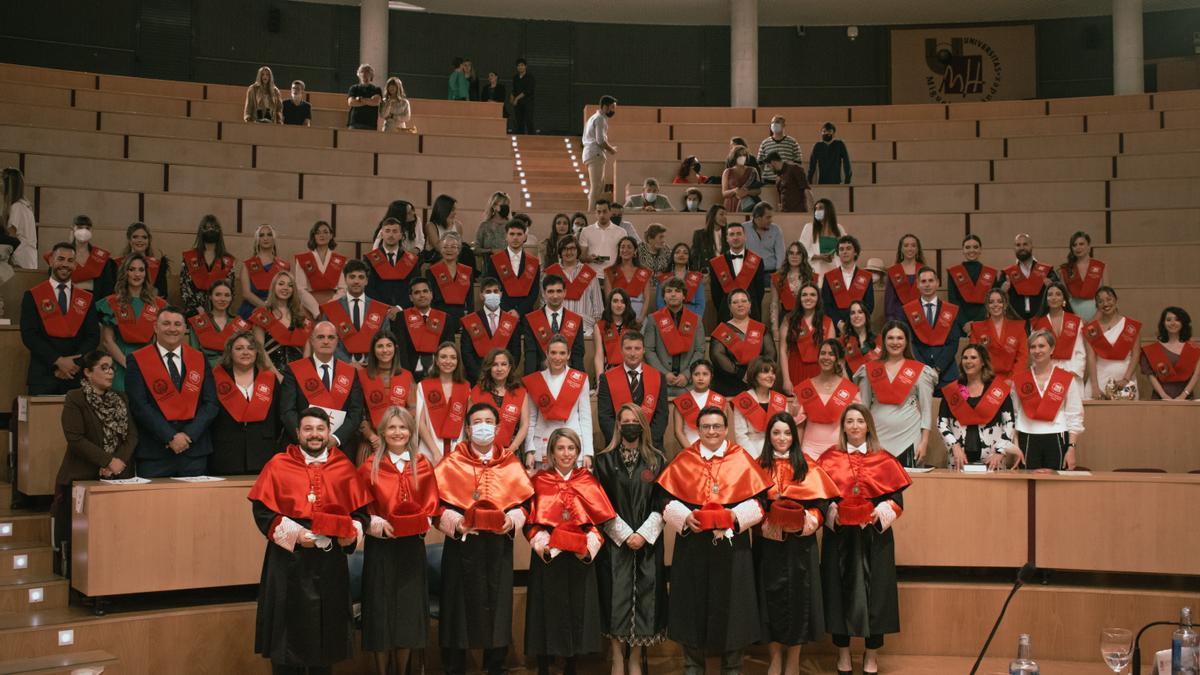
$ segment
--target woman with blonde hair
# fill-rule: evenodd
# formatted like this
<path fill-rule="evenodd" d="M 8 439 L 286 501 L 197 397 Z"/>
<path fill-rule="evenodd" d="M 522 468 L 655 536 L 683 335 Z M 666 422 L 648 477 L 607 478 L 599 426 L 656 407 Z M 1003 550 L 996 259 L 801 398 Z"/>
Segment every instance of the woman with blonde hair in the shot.
<path fill-rule="evenodd" d="M 484 214 L 484 220 L 480 223 L 476 232 L 475 243 L 480 252 L 489 254 L 506 248 L 506 225 L 511 215 L 510 208 L 510 198 L 505 192 L 497 191 L 490 198 Z"/>
<path fill-rule="evenodd" d="M 667 623 L 667 586 L 662 538 L 662 513 L 656 506 L 654 496 L 657 479 L 667 462 L 662 452 L 653 447 L 651 433 L 643 411 L 638 404 L 626 403 L 617 412 L 618 429 L 609 445 L 596 458 L 593 469 L 617 516 L 605 524 L 606 542 L 597 560 L 602 632 L 610 641 L 614 675 L 626 674 L 625 652 L 628 648 L 628 674 L 642 674 L 644 649 L 664 640 Z"/>
<path fill-rule="evenodd" d="M 276 229 L 271 224 L 263 224 L 255 229 L 251 256 L 244 261 L 241 274 L 240 285 L 243 301 L 237 313 L 246 320 L 256 308 L 264 306 L 268 295 L 272 279 L 277 272 L 291 270 L 290 264 L 278 254 Z"/>
<path fill-rule="evenodd" d="M 417 427 L 414 415 L 403 407 L 391 406 L 383 414 L 376 431 L 382 440 L 369 460 L 359 467 L 359 475 L 374 497 L 368 508 L 371 523 L 367 528 L 363 561 L 362 646 L 365 651 L 373 652 L 377 673 L 404 672 L 410 650 L 424 648 L 428 639 L 429 602 L 427 593 L 425 537 L 439 504 L 439 490 L 432 464 L 417 451 Z"/>
<path fill-rule="evenodd" d="M 133 253 L 138 253 L 145 257 L 147 268 L 147 281 L 156 288 L 159 296 L 166 298 L 168 294 L 168 276 L 170 265 L 169 259 L 153 246 L 152 234 L 148 226 L 142 222 L 134 222 L 127 227 L 126 232 L 127 244 L 121 256 L 112 259 L 118 270 L 122 265 L 125 258 Z"/>
<path fill-rule="evenodd" d="M 275 275 L 265 305 L 255 310 L 249 320 L 253 327 L 255 337 L 263 347 L 270 360 L 278 378 L 282 381 L 282 374 L 288 363 L 308 355 L 310 349 L 308 338 L 314 324 L 303 311 L 297 291 L 295 278 L 291 272 L 281 271 Z"/>
<path fill-rule="evenodd" d="M 244 106 L 243 115 L 244 122 L 257 122 L 275 124 L 282 124 L 282 96 L 274 81 L 273 74 L 270 68 L 265 65 L 258 69 L 255 81 L 247 89 Z"/>
<path fill-rule="evenodd" d="M 411 118 L 411 103 L 407 97 L 401 80 L 394 76 L 386 80 L 383 97 L 378 114 L 383 121 L 383 131 L 404 131 L 410 133 L 415 133 L 416 129 L 409 126 Z"/>
<path fill-rule="evenodd" d="M 128 356 L 154 339 L 154 331 L 158 311 L 167 304 L 158 294 L 154 286 L 148 282 L 146 259 L 142 255 L 135 253 L 125 257 L 118 272 L 114 292 L 96 303 L 96 310 L 101 326 L 100 347 L 113 358 L 114 364 L 113 390 L 124 392 L 125 371 Z"/>

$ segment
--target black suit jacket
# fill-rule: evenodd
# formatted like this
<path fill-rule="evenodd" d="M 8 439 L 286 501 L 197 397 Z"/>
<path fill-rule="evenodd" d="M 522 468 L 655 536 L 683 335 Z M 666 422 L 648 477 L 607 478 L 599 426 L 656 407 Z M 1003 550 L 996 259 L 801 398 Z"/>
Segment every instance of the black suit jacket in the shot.
<path fill-rule="evenodd" d="M 836 304 L 830 284 L 822 282 L 821 299 L 823 311 L 833 322 L 835 327 L 842 321 L 849 325 L 848 310 L 839 309 Z M 873 282 L 864 294 L 862 301 L 869 320 L 873 312 L 875 304 L 875 290 Z M 840 274 L 840 265 L 833 268 L 834 272 Z"/>
<path fill-rule="evenodd" d="M 539 294 L 541 276 L 542 272 L 540 268 L 535 276 L 528 295 L 523 297 L 511 297 L 501 282 L 501 310 L 516 310 L 521 317 L 530 312 L 536 307 Z M 490 254 L 485 257 L 485 276 L 500 279 L 500 275 L 495 267 Z M 524 254 L 520 261 L 520 266 L 516 273 L 518 277 L 524 273 L 527 259 Z M 499 251 L 507 256 L 507 247 Z"/>
<path fill-rule="evenodd" d="M 908 322 L 912 340 L 913 353 L 917 360 L 937 371 L 939 378 L 938 387 L 940 388 L 958 379 L 959 373 L 956 358 L 960 339 L 963 335 L 961 324 L 956 320 L 949 332 L 945 344 L 937 345 L 930 345 L 923 343 L 918 335 L 912 330 L 911 321 Z M 935 304 L 934 312 L 940 312 L 945 301 L 938 299 Z"/>
<path fill-rule="evenodd" d="M 661 448 L 667 425 L 669 412 L 669 401 L 668 386 L 664 376 L 647 364 L 642 365 L 642 385 L 638 391 L 633 392 L 632 401 L 640 404 L 644 399 L 643 392 L 646 378 L 654 376 L 660 379 L 659 394 L 652 417 L 648 420 L 654 445 Z M 607 383 L 607 377 L 603 373 L 598 375 L 597 407 L 600 427 L 606 446 L 611 442 L 617 423 L 616 413 Z M 624 363 L 619 366 L 624 371 Z"/>
<path fill-rule="evenodd" d="M 379 275 L 370 261 L 364 257 L 364 261 L 368 267 L 368 282 L 364 294 L 373 299 L 378 300 L 392 306 L 408 307 L 412 305 L 409 296 L 409 285 L 411 281 L 421 275 L 421 262 L 415 264 L 409 275 L 401 279 L 393 280 L 386 280 Z"/>
<path fill-rule="evenodd" d="M 522 316 L 520 330 L 523 335 L 524 345 L 524 373 L 528 375 L 546 368 L 545 360 L 546 356 L 536 338 L 533 329 L 526 316 Z M 585 344 L 584 332 L 581 319 L 581 324 L 575 335 L 570 347 L 569 367 L 584 372 Z M 544 308 L 540 308 L 534 311 L 542 312 Z"/>
<path fill-rule="evenodd" d="M 267 461 L 284 447 L 281 433 L 279 411 L 281 396 L 281 384 L 277 383 L 266 417 L 263 421 L 243 423 L 236 421 L 220 404 L 211 428 L 214 450 L 209 462 L 210 473 L 217 475 L 236 475 L 260 472 Z"/>
<path fill-rule="evenodd" d="M 418 374 L 415 368 L 422 354 L 417 352 L 411 340 L 403 313 L 397 315 L 392 324 L 392 329 L 397 338 L 397 358 L 401 359 L 403 367 L 413 373 L 415 383 L 420 381 L 433 367 L 432 355 L 426 355 L 424 370 Z M 446 318 L 438 344 L 447 341 L 453 342 L 459 328 L 460 320 L 450 313 L 446 313 Z"/>
<path fill-rule="evenodd" d="M 763 321 L 763 301 L 769 277 L 765 269 L 764 264 L 760 264 L 758 272 L 752 279 L 748 289 L 752 305 L 751 317 L 761 322 Z M 711 294 L 720 321 L 728 321 L 731 317 L 726 299 L 727 295 L 714 275 L 710 275 Z M 723 255 L 731 273 L 734 269 L 731 254 L 727 250 Z M 750 250 L 746 247 L 742 255 Z"/>
<path fill-rule="evenodd" d="M 464 329 L 461 338 L 461 345 L 460 352 L 463 360 L 465 375 L 468 382 L 473 384 L 477 382 L 486 354 L 478 354 L 472 340 Z M 505 348 L 512 354 L 514 359 L 519 359 L 522 354 L 521 343 L 524 331 L 523 326 L 524 322 L 523 317 L 517 324 Z M 480 310 L 473 313 L 481 322 L 486 333 L 491 336 L 492 332 L 484 310 Z"/>
<path fill-rule="evenodd" d="M 202 457 L 212 454 L 210 427 L 220 406 L 217 397 L 212 373 L 207 360 L 200 358 L 203 365 L 203 382 L 194 417 L 190 420 L 168 421 L 162 413 L 156 401 L 149 391 L 137 360 L 132 354 L 128 357 L 125 384 L 131 415 L 137 423 L 139 437 L 135 455 L 139 459 L 165 459 L 176 456 L 167 446 L 176 433 L 181 432 L 193 440 L 191 446 L 181 454 L 188 457 Z M 182 369 L 182 375 L 187 377 L 186 364 Z M 157 350 L 156 343 L 152 342 L 149 348 Z M 192 349 L 185 344 L 182 349 Z"/>
<path fill-rule="evenodd" d="M 279 417 L 283 435 L 287 445 L 298 442 L 296 432 L 299 421 L 299 413 L 310 406 L 307 398 L 294 375 L 292 368 L 288 367 L 284 371 L 284 378 L 281 384 L 281 389 L 277 388 L 276 395 L 279 399 Z M 357 377 L 353 377 L 351 390 L 344 405 L 346 416 L 342 425 L 334 434 L 341 449 L 350 457 L 354 457 L 356 453 L 354 443 L 357 438 L 357 432 L 364 413 L 364 401 L 361 386 Z"/>
<path fill-rule="evenodd" d="M 78 377 L 72 380 L 61 380 L 54 376 L 54 361 L 61 356 L 75 354 L 83 355 L 96 349 L 99 343 L 99 322 L 93 304 L 87 311 L 79 330 L 73 338 L 57 338 L 47 335 L 31 292 L 27 290 L 23 296 L 21 306 L 20 329 L 23 344 L 31 352 L 26 381 L 30 395 L 54 395 L 63 394 L 79 385 Z"/>

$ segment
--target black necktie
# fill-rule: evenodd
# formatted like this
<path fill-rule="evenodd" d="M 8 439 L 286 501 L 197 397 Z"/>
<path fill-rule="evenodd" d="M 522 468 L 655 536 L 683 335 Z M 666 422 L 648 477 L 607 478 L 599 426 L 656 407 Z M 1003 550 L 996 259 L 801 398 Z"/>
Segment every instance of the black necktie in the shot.
<path fill-rule="evenodd" d="M 932 326 L 935 322 L 935 304 L 932 302 L 930 302 L 925 304 L 926 310 L 926 316 L 928 324 Z"/>
<path fill-rule="evenodd" d="M 636 370 L 631 370 L 628 372 L 631 397 L 637 398 L 637 392 L 639 384 L 639 378 Z"/>
<path fill-rule="evenodd" d="M 323 372 L 322 379 L 326 390 L 329 391 L 331 390 L 331 383 L 330 370 L 329 365 L 323 364 L 321 367 Z"/>
<path fill-rule="evenodd" d="M 396 261 L 396 254 L 393 252 L 388 252 L 387 254 L 389 265 L 394 266 Z"/>
<path fill-rule="evenodd" d="M 552 333 L 557 334 L 560 330 L 560 326 L 558 318 L 558 312 L 551 312 L 551 329 Z"/>
<path fill-rule="evenodd" d="M 58 283 L 58 292 L 57 297 L 61 312 L 65 315 L 68 310 L 68 301 L 66 292 L 67 284 L 65 283 Z"/>
<path fill-rule="evenodd" d="M 352 321 L 356 329 L 362 328 L 361 327 L 360 299 L 356 298 L 352 300 L 353 304 L 352 315 Z"/>
<path fill-rule="evenodd" d="M 733 259 L 742 259 L 744 258 L 744 254 L 730 254 L 730 258 Z"/>
<path fill-rule="evenodd" d="M 183 380 L 181 371 L 175 362 L 176 355 L 172 352 L 168 352 L 166 355 L 169 374 L 177 390 L 181 389 Z"/>

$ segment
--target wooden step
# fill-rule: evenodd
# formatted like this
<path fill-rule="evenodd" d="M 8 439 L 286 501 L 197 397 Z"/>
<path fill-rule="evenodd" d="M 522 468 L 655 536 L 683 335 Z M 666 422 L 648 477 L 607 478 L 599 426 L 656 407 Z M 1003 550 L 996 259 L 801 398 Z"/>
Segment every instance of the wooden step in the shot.
<path fill-rule="evenodd" d="M 56 576 L 31 575 L 12 579 L 0 580 L 0 614 L 21 614 L 31 611 L 42 611 L 63 608 L 67 606 L 69 598 L 69 585 L 66 579 Z"/>
<path fill-rule="evenodd" d="M 0 546 L 7 547 L 24 547 L 45 546 L 51 544 L 51 519 L 49 514 L 44 513 L 0 511 Z"/>
<path fill-rule="evenodd" d="M 44 674 L 86 672 L 88 668 L 97 673 L 105 667 L 117 664 L 120 660 L 110 653 L 101 649 L 28 658 L 0 661 L 0 675 L 14 675 L 20 673 L 33 673 Z"/>
<path fill-rule="evenodd" d="M 33 575 L 51 575 L 53 566 L 53 549 L 48 545 L 47 546 L 0 548 L 0 583 Z M 19 561 L 23 561 L 24 566 L 16 566 Z"/>

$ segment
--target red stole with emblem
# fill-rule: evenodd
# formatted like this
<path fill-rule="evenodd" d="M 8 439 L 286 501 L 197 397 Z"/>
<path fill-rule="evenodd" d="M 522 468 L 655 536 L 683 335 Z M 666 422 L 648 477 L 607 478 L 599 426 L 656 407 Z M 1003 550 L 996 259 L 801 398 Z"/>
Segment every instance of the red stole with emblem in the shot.
<path fill-rule="evenodd" d="M 200 352 L 185 345 L 180 345 L 184 371 L 182 388 L 177 390 L 174 385 L 166 365 L 155 343 L 134 351 L 133 356 L 137 362 L 145 382 L 149 390 L 165 419 L 169 421 L 185 421 L 194 418 L 203 382 L 204 359 Z"/>
<path fill-rule="evenodd" d="M 703 405 L 697 405 L 691 391 L 686 391 L 673 399 L 673 403 L 687 426 L 693 429 L 697 429 L 699 410 L 708 407 L 715 407 L 724 409 L 728 401 L 725 397 L 711 390 L 706 391 L 707 397 Z"/>
<path fill-rule="evenodd" d="M 207 291 L 215 281 L 227 278 L 232 272 L 235 261 L 233 256 L 227 254 L 214 260 L 211 269 L 207 266 L 202 252 L 197 249 L 190 249 L 182 253 L 183 262 L 188 270 L 193 286 L 199 290 Z"/>
<path fill-rule="evenodd" d="M 739 274 L 735 278 L 732 272 L 730 264 L 723 255 L 714 257 L 708 262 L 713 274 L 723 290 L 727 294 L 735 289 L 748 290 L 756 275 L 762 263 L 762 258 L 748 249 L 744 249 L 744 256 L 742 268 Z"/>
<path fill-rule="evenodd" d="M 496 332 L 489 337 L 487 331 L 488 327 L 479 313 L 466 314 L 461 320 L 462 325 L 470 339 L 476 352 L 481 357 L 485 357 L 492 349 L 506 349 L 517 325 L 517 319 L 507 312 L 500 312 Z"/>
<path fill-rule="evenodd" d="M 905 359 L 902 364 L 894 380 L 889 379 L 884 361 L 872 361 L 866 365 L 867 376 L 875 399 L 882 403 L 893 405 L 900 405 L 906 400 L 920 376 L 925 366 L 917 361 Z"/>
<path fill-rule="evenodd" d="M 1021 402 L 1024 414 L 1033 419 L 1052 423 L 1066 398 L 1068 389 L 1072 385 L 1073 375 L 1068 371 L 1055 367 L 1046 388 L 1045 394 L 1039 394 L 1032 370 L 1023 370 L 1013 375 L 1013 385 Z"/>
<path fill-rule="evenodd" d="M 828 400 L 823 403 L 811 379 L 803 381 L 797 389 L 797 397 L 804 411 L 806 418 L 814 423 L 825 424 L 833 424 L 838 423 L 843 412 L 850 404 L 854 402 L 859 393 L 858 387 L 849 379 L 842 378 Z"/>
<path fill-rule="evenodd" d="M 276 384 L 276 378 L 270 370 L 262 370 L 256 374 L 252 387 L 252 392 L 249 400 L 244 396 L 231 375 L 219 365 L 212 368 L 218 400 L 226 412 L 238 423 L 251 423 L 265 420 L 270 408 Z"/>
<path fill-rule="evenodd" d="M 978 279 L 973 282 L 965 266 L 960 264 L 950 267 L 947 271 L 951 280 L 955 285 L 963 301 L 972 304 L 982 304 L 986 302 L 987 293 L 994 285 L 997 277 L 998 271 L 992 267 L 982 266 Z"/>
<path fill-rule="evenodd" d="M 259 256 L 254 256 L 245 260 L 243 264 L 249 276 L 252 288 L 262 291 L 269 290 L 274 277 L 278 272 L 290 270 L 290 265 L 284 260 L 278 256 L 274 257 L 269 269 Z"/>
<path fill-rule="evenodd" d="M 770 399 L 765 411 L 762 406 L 751 391 L 743 391 L 732 399 L 734 408 L 749 422 L 752 428 L 759 432 L 765 432 L 767 423 L 771 417 L 777 413 L 786 411 L 787 397 L 779 392 L 770 391 Z"/>
<path fill-rule="evenodd" d="M 443 260 L 434 264 L 429 268 L 445 303 L 449 305 L 464 305 L 472 289 L 472 277 L 473 269 L 467 266 L 456 263 L 456 274 L 451 280 L 447 263 Z"/>
<path fill-rule="evenodd" d="M 494 397 L 491 393 L 485 392 L 477 385 L 470 391 L 468 408 L 477 403 L 484 403 L 498 408 L 499 416 L 494 442 L 498 446 L 504 448 L 511 444 L 519 424 L 521 416 L 521 410 L 526 394 L 524 389 L 519 387 L 513 390 L 507 391 L 498 407 Z"/>
<path fill-rule="evenodd" d="M 313 325 L 312 321 L 306 318 L 301 326 L 293 328 L 286 327 L 267 307 L 257 307 L 251 315 L 250 322 L 266 331 L 278 344 L 285 347 L 302 348 L 308 341 Z"/>
<path fill-rule="evenodd" d="M 365 368 L 359 368 L 356 373 L 364 396 L 364 400 L 369 411 L 372 425 L 378 427 L 382 420 L 383 414 L 390 406 L 407 407 L 409 395 L 413 388 L 413 376 L 408 370 L 402 369 L 398 373 L 392 374 L 386 386 L 382 376 L 370 377 Z"/>
<path fill-rule="evenodd" d="M 1099 287 L 1106 267 L 1104 263 L 1093 258 L 1089 260 L 1085 274 L 1081 277 L 1078 272 L 1078 266 L 1073 264 L 1061 266 L 1061 269 L 1065 285 L 1073 298 L 1090 300 L 1094 298 Z"/>
<path fill-rule="evenodd" d="M 251 330 L 250 324 L 238 316 L 228 317 L 224 328 L 218 331 L 210 315 L 202 309 L 197 313 L 188 319 L 199 344 L 203 349 L 214 352 L 222 351 L 230 337 L 237 333 Z"/>
<path fill-rule="evenodd" d="M 864 354 L 862 351 L 858 336 L 854 333 L 848 333 L 842 337 L 842 343 L 845 349 L 847 365 L 851 374 L 855 374 L 861 366 L 869 361 L 876 360 L 882 357 L 882 341 L 881 336 L 875 336 L 874 347 Z"/>
<path fill-rule="evenodd" d="M 444 395 L 441 377 L 429 377 L 419 383 L 426 405 L 426 409 L 435 437 L 444 440 L 455 440 L 461 435 L 468 405 L 470 386 L 465 382 L 453 382 L 449 401 Z"/>
<path fill-rule="evenodd" d="M 364 313 L 360 316 L 361 328 L 355 329 L 352 319 L 342 302 L 351 303 L 349 296 L 343 298 L 319 306 L 319 310 L 334 324 L 337 329 L 339 339 L 347 352 L 353 355 L 366 354 L 370 349 L 371 341 L 386 319 L 388 310 L 388 305 L 373 299 L 360 310 Z"/>
<path fill-rule="evenodd" d="M 1189 382 L 1200 358 L 1200 348 L 1190 342 L 1183 343 L 1182 349 L 1173 365 L 1170 360 L 1168 351 L 1161 342 L 1153 342 L 1142 347 L 1142 353 L 1150 364 L 1157 379 L 1162 383 Z"/>
<path fill-rule="evenodd" d="M 1046 277 L 1052 270 L 1050 265 L 1035 262 L 1028 277 L 1021 272 L 1019 264 L 1013 264 L 1003 270 L 1011 286 L 1019 296 L 1028 297 L 1035 297 L 1041 294 Z"/>
<path fill-rule="evenodd" d="M 506 249 L 492 253 L 491 260 L 507 297 L 527 297 L 533 289 L 533 285 L 539 270 L 538 260 L 533 256 L 524 252 L 524 270 L 519 276 L 513 268 Z"/>
<path fill-rule="evenodd" d="M 131 304 L 120 303 L 118 295 L 112 294 L 107 299 L 114 315 L 117 329 L 123 341 L 128 344 L 146 344 L 152 339 L 159 309 L 166 306 L 166 302 L 160 297 L 156 297 L 154 302 L 150 303 L 144 302 L 140 313 L 135 315 Z"/>
<path fill-rule="evenodd" d="M 347 257 L 330 250 L 328 261 L 323 271 L 319 267 L 315 251 L 307 251 L 295 256 L 298 268 L 303 271 L 309 283 L 310 291 L 328 291 L 336 289 L 343 269 L 347 261 Z"/>
<path fill-rule="evenodd" d="M 622 361 L 620 346 L 621 337 L 628 328 L 623 325 L 619 328 L 615 327 L 602 319 L 596 319 L 594 331 L 600 334 L 604 352 L 604 359 L 606 364 L 617 363 Z"/>
<path fill-rule="evenodd" d="M 685 286 L 685 302 L 692 302 L 703 279 L 703 273 L 696 271 L 688 271 L 685 275 L 683 279 Z M 673 272 L 658 274 L 658 282 L 662 285 L 672 277 L 675 276 Z"/>
<path fill-rule="evenodd" d="M 1064 312 L 1062 322 L 1062 332 L 1055 333 L 1050 318 L 1046 315 L 1034 318 L 1031 322 L 1031 331 L 1046 330 L 1056 335 L 1055 348 L 1051 358 L 1057 360 L 1067 360 L 1071 358 L 1074 350 L 1075 342 L 1083 322 L 1080 317 L 1072 313 Z"/>
<path fill-rule="evenodd" d="M 857 300 L 862 300 L 871 289 L 872 277 L 870 272 L 856 267 L 854 276 L 849 287 L 846 286 L 842 275 L 841 267 L 837 267 L 825 273 L 824 278 L 832 293 L 836 306 L 840 309 L 848 309 L 851 303 Z"/>
<path fill-rule="evenodd" d="M 110 253 L 98 247 L 90 246 L 88 257 L 81 263 L 77 261 L 70 280 L 74 283 L 79 283 L 94 280 L 101 274 L 110 257 Z M 51 260 L 52 251 L 46 253 L 42 258 L 49 264 Z M 154 279 L 148 278 L 146 283 L 152 283 Z"/>
<path fill-rule="evenodd" d="M 291 361 L 289 366 L 306 399 L 310 405 L 337 410 L 344 410 L 344 405 L 350 394 L 355 376 L 355 368 L 347 363 L 334 358 L 334 371 L 330 374 L 332 387 L 327 391 L 311 357 Z"/>
<path fill-rule="evenodd" d="M 731 324 L 724 322 L 718 325 L 712 333 L 711 337 L 721 342 L 740 365 L 748 365 L 753 359 L 761 354 L 765 330 L 764 325 L 750 318 L 744 337 L 738 334 Z"/>
<path fill-rule="evenodd" d="M 569 278 L 561 264 L 555 263 L 545 268 L 545 275 L 558 275 L 565 281 L 565 295 L 567 300 L 576 301 L 580 300 L 587 288 L 597 275 L 590 265 L 581 265 L 578 273 L 573 280 Z"/>
<path fill-rule="evenodd" d="M 444 312 L 430 308 L 427 323 L 423 318 L 419 310 L 412 306 L 404 310 L 403 314 L 410 341 L 416 352 L 430 354 L 435 352 L 442 339 L 442 334 L 445 324 L 446 316 Z"/>
<path fill-rule="evenodd" d="M 541 352 L 546 353 L 549 340 L 554 336 L 550 323 L 544 308 L 536 310 L 525 315 L 526 320 L 529 325 Z M 560 307 L 557 311 L 562 315 L 559 324 L 559 334 L 567 340 L 569 344 L 573 345 L 576 337 L 582 327 L 582 319 L 580 315 Z"/>
<path fill-rule="evenodd" d="M 779 298 L 782 308 L 788 312 L 793 311 L 797 305 L 798 299 L 792 290 L 790 284 L 786 278 L 782 278 L 779 273 L 772 273 L 771 280 Z M 811 282 L 815 285 L 818 283 L 818 276 L 814 271 Z M 801 280 L 802 287 L 805 280 Z"/>
<path fill-rule="evenodd" d="M 1126 316 L 1123 329 L 1115 342 L 1110 344 L 1098 320 L 1094 320 L 1085 325 L 1084 332 L 1085 338 L 1091 346 L 1094 352 L 1099 358 L 1118 361 L 1126 359 L 1138 339 L 1141 329 L 1141 323 Z"/>
<path fill-rule="evenodd" d="M 553 421 L 565 421 L 569 418 L 570 414 L 586 384 L 586 375 L 581 371 L 568 368 L 566 372 L 566 376 L 557 398 L 552 395 L 541 371 L 523 377 L 523 385 L 544 418 Z"/>
<path fill-rule="evenodd" d="M 664 377 L 658 371 L 643 363 L 640 378 L 644 395 L 640 405 L 648 421 L 654 414 Z M 622 364 L 606 371 L 604 375 L 608 382 L 613 411 L 617 411 L 623 404 L 633 402 L 625 366 Z"/>
<path fill-rule="evenodd" d="M 940 346 L 945 345 L 958 313 L 959 309 L 956 305 L 946 302 L 940 302 L 940 308 L 934 325 L 930 326 L 925 315 L 925 309 L 920 297 L 904 304 L 904 309 L 910 325 L 917 339 L 923 344 L 929 346 Z"/>
<path fill-rule="evenodd" d="M 57 297 L 57 288 L 49 281 L 45 281 L 29 289 L 44 329 L 49 336 L 57 338 L 71 338 L 76 336 L 91 305 L 92 294 L 85 290 L 72 286 L 66 315 L 62 313 Z"/>
<path fill-rule="evenodd" d="M 978 403 L 974 407 L 970 404 L 967 397 L 962 395 L 961 386 L 958 382 L 952 382 L 941 389 L 943 397 L 955 418 L 964 426 L 978 425 L 985 425 L 991 422 L 1011 392 L 1011 383 L 1007 380 L 997 377 L 992 382 L 985 390 Z"/>
<path fill-rule="evenodd" d="M 408 278 L 419 262 L 418 258 L 413 252 L 401 249 L 395 265 L 389 263 L 387 255 L 383 249 L 375 248 L 366 253 L 364 257 L 381 279 L 389 281 L 396 281 Z"/>
<path fill-rule="evenodd" d="M 1027 348 L 1027 338 L 1025 334 L 1023 321 L 1004 319 L 999 335 L 995 330 L 994 323 L 990 317 L 979 321 L 971 322 L 968 326 L 972 341 L 982 344 L 988 351 L 993 370 L 998 375 L 1002 374 L 1007 375 L 1011 374 L 1018 364 L 1023 364 Z"/>
<path fill-rule="evenodd" d="M 905 305 L 920 298 L 918 289 L 909 280 L 902 263 L 897 263 L 887 269 L 887 274 L 893 288 L 902 305 Z"/>
<path fill-rule="evenodd" d="M 652 317 L 665 347 L 670 355 L 677 356 L 688 353 L 693 344 L 696 331 L 701 321 L 696 314 L 685 308 L 681 310 L 679 326 L 676 325 L 668 308 L 664 307 L 654 313 Z"/>
<path fill-rule="evenodd" d="M 642 296 L 651 277 L 651 271 L 643 267 L 636 267 L 632 278 L 627 278 L 623 270 L 616 264 L 605 269 L 605 275 L 611 287 L 625 290 L 634 299 Z"/>

